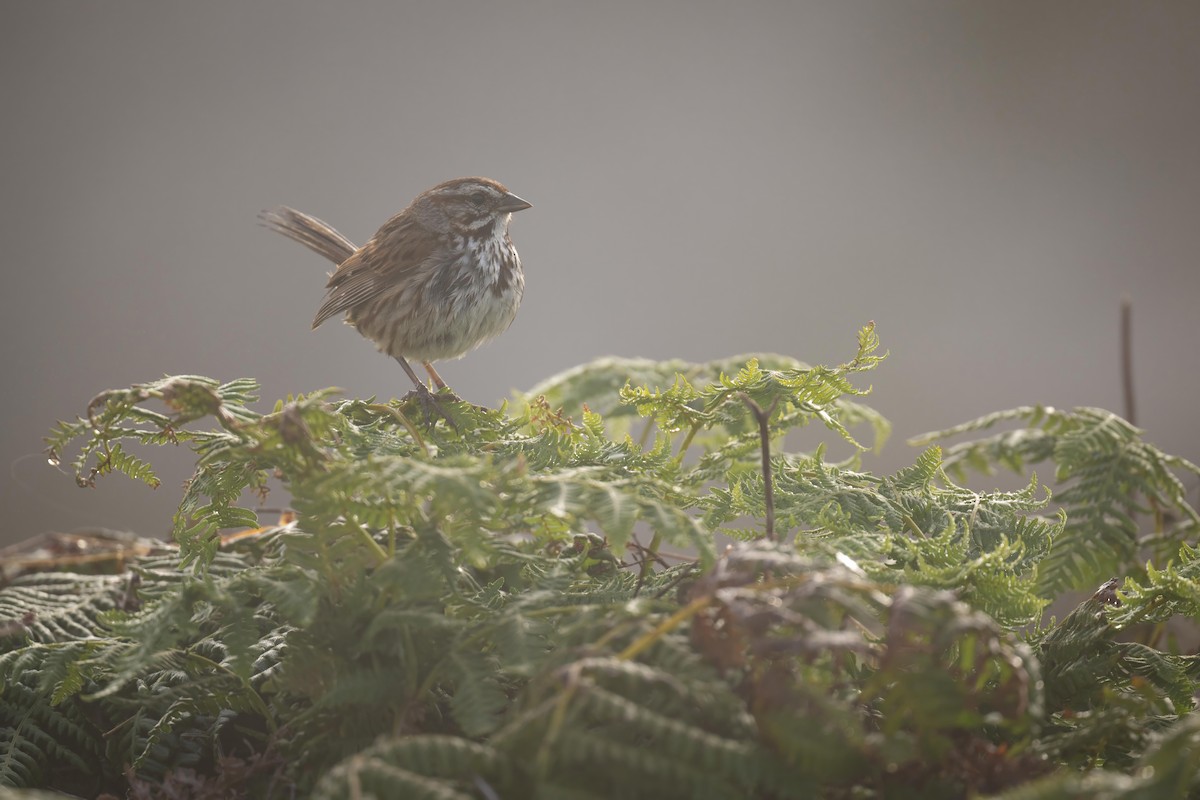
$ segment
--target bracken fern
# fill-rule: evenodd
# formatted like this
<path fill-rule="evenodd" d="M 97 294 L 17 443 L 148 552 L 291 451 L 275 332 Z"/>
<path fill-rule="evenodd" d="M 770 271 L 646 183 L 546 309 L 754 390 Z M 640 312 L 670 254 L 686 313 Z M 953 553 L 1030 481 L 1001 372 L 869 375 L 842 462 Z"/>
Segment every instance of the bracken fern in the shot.
<path fill-rule="evenodd" d="M 20 576 L 0 590 L 0 786 L 193 797 L 629 798 L 1164 797 L 1195 793 L 1200 764 L 1194 695 L 1200 670 L 1196 657 L 1162 648 L 1163 626 L 1200 615 L 1200 559 L 1189 544 L 1197 522 L 1180 479 L 1197 468 L 1143 442 L 1138 431 L 1105 411 L 1020 408 L 925 437 L 926 444 L 1017 420 L 1026 427 L 978 441 L 924 448 L 909 466 L 887 476 L 866 472 L 858 455 L 830 462 L 823 444 L 812 452 L 785 452 L 786 433 L 815 421 L 853 454 L 881 444 L 889 428 L 854 381 L 883 360 L 871 325 L 846 364 L 815 368 L 779 355 L 696 363 L 605 359 L 555 377 L 498 411 L 442 400 L 454 424 L 426 425 L 415 401 L 338 399 L 329 390 L 291 397 L 258 414 L 253 383 L 181 376 L 98 395 L 78 421 L 59 423 L 47 443 L 87 487 L 116 472 L 157 485 L 145 445 L 187 445 L 198 457 L 173 522 L 178 552 L 137 557 L 116 575 L 45 573 Z M 1053 498 L 1032 474 L 1023 490 L 970 490 L 966 470 L 1048 463 L 1056 479 Z M 1059 623 L 1042 615 L 1065 588 L 1106 581 Z M 263 528 L 256 510 L 268 492 L 285 492 L 294 514 Z"/>

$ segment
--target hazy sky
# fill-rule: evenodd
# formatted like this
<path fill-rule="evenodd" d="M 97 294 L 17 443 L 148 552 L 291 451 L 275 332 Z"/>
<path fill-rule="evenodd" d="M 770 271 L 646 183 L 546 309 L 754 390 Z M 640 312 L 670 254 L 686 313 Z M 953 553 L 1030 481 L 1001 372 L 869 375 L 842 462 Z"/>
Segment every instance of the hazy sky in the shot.
<path fill-rule="evenodd" d="M 409 389 L 403 373 L 351 330 L 334 324 L 310 332 L 328 264 L 254 223 L 257 210 L 282 202 L 321 216 L 359 243 L 421 190 L 450 177 L 479 173 L 498 179 L 535 205 L 511 226 L 528 275 L 525 303 L 514 327 L 498 341 L 439 371 L 463 397 L 488 404 L 575 364 L 606 354 L 701 360 L 752 351 L 776 351 L 814 362 L 849 358 L 858 327 L 873 318 L 892 357 L 874 376 L 871 403 L 895 423 L 896 437 L 868 469 L 893 470 L 914 457 L 904 438 L 995 410 L 1032 403 L 1121 407 L 1117 351 L 1118 304 L 1124 292 L 1134 300 L 1139 422 L 1166 449 L 1200 460 L 1200 367 L 1195 330 L 1200 281 L 1200 6 L 1191 2 L 646 2 L 323 2 L 14 0 L 0 32 L 2 298 L 0 361 L 4 373 L 0 541 L 93 525 L 163 535 L 191 462 L 188 452 L 149 454 L 167 479 L 156 492 L 114 476 L 87 492 L 45 464 L 41 438 L 56 419 L 79 415 L 98 391 L 178 373 L 261 379 L 265 409 L 285 394 L 336 385 L 352 395 L 391 397 Z"/>

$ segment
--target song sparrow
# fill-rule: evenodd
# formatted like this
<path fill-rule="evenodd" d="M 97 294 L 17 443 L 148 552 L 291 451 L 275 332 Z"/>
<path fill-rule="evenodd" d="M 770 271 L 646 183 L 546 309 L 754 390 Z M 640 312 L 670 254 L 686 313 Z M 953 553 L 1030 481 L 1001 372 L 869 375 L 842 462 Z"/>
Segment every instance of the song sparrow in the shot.
<path fill-rule="evenodd" d="M 407 208 L 387 221 L 361 249 L 325 222 L 285 206 L 260 213 L 262 224 L 303 244 L 338 265 L 327 283 L 327 294 L 313 321 L 314 329 L 333 316 L 345 312 L 345 321 L 398 361 L 413 382 L 428 416 L 430 407 L 441 410 L 406 359 L 419 359 L 439 390 L 448 388 L 430 362 L 457 358 L 506 330 L 513 320 L 523 295 L 524 278 L 519 257 L 507 232 L 512 213 L 532 206 L 494 180 L 474 177 L 446 181 L 418 195 Z"/>

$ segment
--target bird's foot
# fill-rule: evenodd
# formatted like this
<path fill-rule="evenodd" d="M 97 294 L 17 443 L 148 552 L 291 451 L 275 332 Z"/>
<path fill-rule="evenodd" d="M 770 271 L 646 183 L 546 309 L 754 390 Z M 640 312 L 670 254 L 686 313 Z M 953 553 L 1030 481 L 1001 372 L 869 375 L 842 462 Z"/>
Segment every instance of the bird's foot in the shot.
<path fill-rule="evenodd" d="M 435 425 L 438 417 L 445 419 L 450 428 L 457 431 L 457 425 L 440 401 L 455 402 L 461 402 L 461 398 L 448 389 L 435 395 L 422 383 L 418 383 L 416 388 L 408 393 L 400 400 L 402 404 L 415 397 L 420 406 L 426 425 L 431 427 Z"/>

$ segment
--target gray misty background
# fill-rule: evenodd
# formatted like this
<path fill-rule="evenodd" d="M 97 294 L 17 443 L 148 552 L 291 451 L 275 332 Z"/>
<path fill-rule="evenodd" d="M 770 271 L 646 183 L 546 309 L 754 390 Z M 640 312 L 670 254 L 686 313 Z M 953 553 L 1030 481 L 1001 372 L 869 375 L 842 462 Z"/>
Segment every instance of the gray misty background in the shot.
<path fill-rule="evenodd" d="M 1138 422 L 1167 450 L 1198 459 L 1196 314 L 1200 277 L 1200 4 L 1188 2 L 706 2 L 671 0 L 452 2 L 37 2 L 7 2 L 0 40 L 3 276 L 0 541 L 94 525 L 164 535 L 191 462 L 188 451 L 149 453 L 165 478 L 157 492 L 115 476 L 88 492 L 46 464 L 40 439 L 56 419 L 79 415 L 96 392 L 179 372 L 262 381 L 264 410 L 285 394 L 336 385 L 353 395 L 391 397 L 409 389 L 401 370 L 346 327 L 309 328 L 329 264 L 255 224 L 257 210 L 283 202 L 322 217 L 360 243 L 422 189 L 449 177 L 480 173 L 500 180 L 535 205 L 512 222 L 529 281 L 522 313 L 506 336 L 440 371 L 465 398 L 490 404 L 563 369 L 605 354 L 700 360 L 753 351 L 779 351 L 814 363 L 848 359 L 859 325 L 874 319 L 891 357 L 873 377 L 873 404 L 896 424 L 893 440 L 867 468 L 890 471 L 915 457 L 906 437 L 1021 403 L 1122 407 L 1118 365 L 1118 305 L 1124 292 L 1134 301 Z"/>

